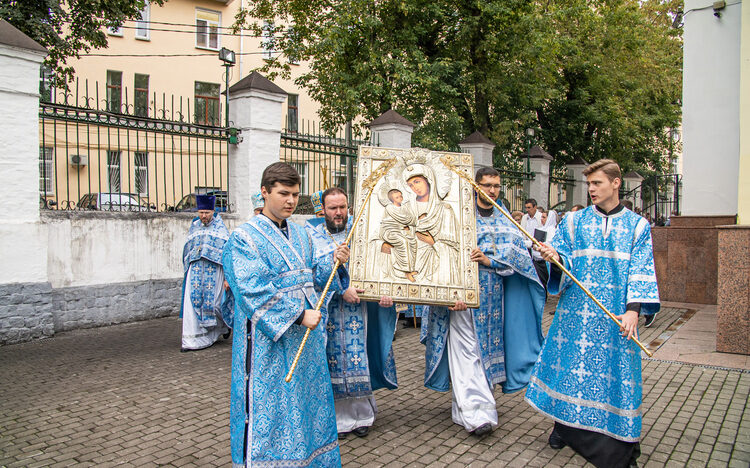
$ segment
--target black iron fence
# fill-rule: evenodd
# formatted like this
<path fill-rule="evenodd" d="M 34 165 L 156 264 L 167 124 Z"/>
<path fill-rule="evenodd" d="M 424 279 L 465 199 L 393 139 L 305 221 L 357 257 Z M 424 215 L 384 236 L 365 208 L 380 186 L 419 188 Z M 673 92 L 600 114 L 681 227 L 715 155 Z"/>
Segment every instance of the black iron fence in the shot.
<path fill-rule="evenodd" d="M 197 107 L 203 114 L 196 114 L 189 99 L 152 95 L 148 98 L 138 94 L 134 103 L 128 103 L 127 90 L 123 101 L 117 101 L 108 86 L 103 98 L 97 83 L 90 91 L 87 82 L 80 93 L 77 81 L 73 92 L 43 92 L 40 104 L 40 147 L 39 154 L 40 176 L 40 206 L 45 209 L 69 210 L 140 211 L 195 211 L 195 194 L 216 194 L 218 211 L 228 211 L 229 172 L 228 157 L 229 133 L 227 128 L 210 125 L 214 119 L 207 120 L 205 104 Z"/>
<path fill-rule="evenodd" d="M 355 190 L 358 148 L 362 145 L 372 145 L 377 143 L 371 142 L 368 138 L 360 139 L 355 138 L 350 125 L 332 134 L 322 131 L 321 127 L 314 122 L 301 121 L 301 125 L 291 125 L 287 124 L 281 135 L 281 149 L 280 160 L 294 166 L 302 178 L 301 193 L 305 197 L 319 190 L 334 186 L 340 187 L 347 191 L 349 198 L 353 199 Z M 290 128 L 297 129 L 293 132 Z"/>
<path fill-rule="evenodd" d="M 503 203 L 506 208 L 510 211 L 523 211 L 524 202 L 529 196 L 529 182 L 534 179 L 534 174 L 520 170 L 515 170 L 496 168 L 500 174 L 500 182 L 501 186 L 499 198 Z"/>
<path fill-rule="evenodd" d="M 550 175 L 549 182 L 549 190 L 548 194 L 549 206 L 545 208 L 551 209 L 560 212 L 564 212 L 570 210 L 573 206 L 572 194 L 576 184 L 575 179 L 567 177 L 559 173 Z"/>
<path fill-rule="evenodd" d="M 663 226 L 672 215 L 681 215 L 682 176 L 678 174 L 670 174 L 660 175 L 656 174 L 645 178 L 640 185 L 629 190 L 621 190 L 620 195 L 621 200 L 629 200 L 634 203 L 634 209 L 655 225 Z"/>

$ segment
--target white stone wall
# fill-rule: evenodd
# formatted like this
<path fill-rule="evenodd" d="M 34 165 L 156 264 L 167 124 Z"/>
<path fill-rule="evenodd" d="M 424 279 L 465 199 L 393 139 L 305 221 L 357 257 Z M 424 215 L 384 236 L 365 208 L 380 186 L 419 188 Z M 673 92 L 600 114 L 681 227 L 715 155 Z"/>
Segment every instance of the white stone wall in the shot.
<path fill-rule="evenodd" d="M 739 112 L 741 3 L 728 4 L 721 12 L 721 18 L 714 17 L 711 0 L 686 0 L 684 23 L 683 110 L 683 202 L 681 209 L 683 215 L 733 215 L 737 213 L 739 156 Z"/>
<path fill-rule="evenodd" d="M 182 250 L 193 215 L 188 214 L 110 213 L 52 212 L 43 216 L 43 221 L 48 227 L 49 236 L 48 263 L 48 280 L 54 288 L 178 278 L 183 276 Z M 225 222 L 230 230 L 237 224 L 236 218 L 225 216 Z"/>
<path fill-rule="evenodd" d="M 5 265 L 0 270 L 0 283 L 46 282 L 46 227 L 39 224 L 38 113 L 38 89 L 39 67 L 45 55 L 0 44 L 0 101 L 2 108 L 0 115 L 0 192 L 3 209 L 3 222 L 0 226 L 0 257 Z"/>

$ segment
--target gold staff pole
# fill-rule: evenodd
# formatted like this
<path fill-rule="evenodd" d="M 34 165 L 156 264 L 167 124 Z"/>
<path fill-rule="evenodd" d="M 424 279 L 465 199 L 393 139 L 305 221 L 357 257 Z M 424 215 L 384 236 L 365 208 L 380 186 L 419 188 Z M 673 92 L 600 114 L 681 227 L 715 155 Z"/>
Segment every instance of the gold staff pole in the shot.
<path fill-rule="evenodd" d="M 369 190 L 365 199 L 351 227 L 350 231 L 345 240 L 344 243 L 348 245 L 353 235 L 355 228 L 362 216 L 379 179 L 383 177 L 396 163 L 395 157 L 381 163 L 376 170 L 367 177 L 363 183 L 363 188 Z M 290 382 L 301 355 L 309 336 L 311 329 L 307 328 L 297 351 L 291 366 L 285 378 L 285 382 Z M 324 302 L 326 296 L 341 262 L 336 259 L 333 269 L 321 294 L 318 302 L 314 311 L 320 311 Z"/>
<path fill-rule="evenodd" d="M 452 156 L 446 155 L 440 158 L 444 165 L 457 174 L 463 179 L 470 183 L 478 193 L 495 207 L 528 238 L 529 238 L 537 248 L 542 244 L 530 234 L 506 212 L 480 188 L 478 184 L 465 173 L 454 166 L 452 160 Z M 575 284 L 581 288 L 586 295 L 620 327 L 622 327 L 621 323 L 588 289 L 566 268 L 556 259 L 553 258 L 549 261 L 555 265 L 572 280 Z M 647 356 L 651 357 L 652 353 L 633 335 L 631 338 Z"/>

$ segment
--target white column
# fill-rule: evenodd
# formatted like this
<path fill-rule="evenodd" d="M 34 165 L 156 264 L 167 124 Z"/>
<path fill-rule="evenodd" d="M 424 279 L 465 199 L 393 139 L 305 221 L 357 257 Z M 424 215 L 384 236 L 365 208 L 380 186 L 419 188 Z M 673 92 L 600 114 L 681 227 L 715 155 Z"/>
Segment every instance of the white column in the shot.
<path fill-rule="evenodd" d="M 389 148 L 411 148 L 411 137 L 413 132 L 414 124 L 393 110 L 388 110 L 369 124 L 372 134 L 372 143 L 377 146 Z"/>
<path fill-rule="evenodd" d="M 244 79 L 230 88 L 229 97 L 230 119 L 233 125 L 241 131 L 241 142 L 236 145 L 230 145 L 229 157 L 230 179 L 229 195 L 232 206 L 241 219 L 249 219 L 252 214 L 251 195 L 259 190 L 263 170 L 269 165 L 280 160 L 280 141 L 282 117 L 282 105 L 288 95 L 262 76 L 257 75 L 254 81 L 258 81 L 257 76 L 265 80 L 263 88 L 257 87 L 257 83 L 243 86 Z"/>
<path fill-rule="evenodd" d="M 483 167 L 493 167 L 493 151 L 496 145 L 493 142 L 477 131 L 458 144 L 462 151 L 470 153 L 474 156 L 474 165 L 475 171 Z"/>
<path fill-rule="evenodd" d="M 546 209 L 549 209 L 549 190 L 550 164 L 552 157 L 548 155 L 546 156 L 539 156 L 530 158 L 530 167 L 531 171 L 534 175 L 534 179 L 530 181 L 529 189 L 530 197 L 535 199 L 538 205 L 542 206 Z"/>
<path fill-rule="evenodd" d="M 569 163 L 567 166 L 568 172 L 568 177 L 574 180 L 575 184 L 572 190 L 568 190 L 568 208 L 572 208 L 573 205 L 579 204 L 585 207 L 588 201 L 588 192 L 586 182 L 586 177 L 582 174 L 588 164 L 581 159 L 580 162 Z"/>
<path fill-rule="evenodd" d="M 47 256 L 48 248 L 46 227 L 40 223 L 39 194 L 39 80 L 40 66 L 46 54 L 43 48 L 18 31 L 14 30 L 24 42 L 29 41 L 33 49 L 0 43 L 0 107 L 4 110 L 0 115 L 0 196 L 3 207 L 3 221 L 0 225 L 0 238 L 5 239 L 0 245 L 0 256 L 3 260 L 3 266 L 0 270 L 0 283 L 47 282 Z"/>

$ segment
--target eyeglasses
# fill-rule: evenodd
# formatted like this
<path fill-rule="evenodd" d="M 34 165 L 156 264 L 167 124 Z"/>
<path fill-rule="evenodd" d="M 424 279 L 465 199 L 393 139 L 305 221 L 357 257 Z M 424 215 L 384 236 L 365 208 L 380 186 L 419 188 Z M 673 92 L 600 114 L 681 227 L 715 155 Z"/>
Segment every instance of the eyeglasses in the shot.
<path fill-rule="evenodd" d="M 496 189 L 500 189 L 502 185 L 498 184 L 477 184 L 483 187 L 490 189 L 492 188 Z"/>

